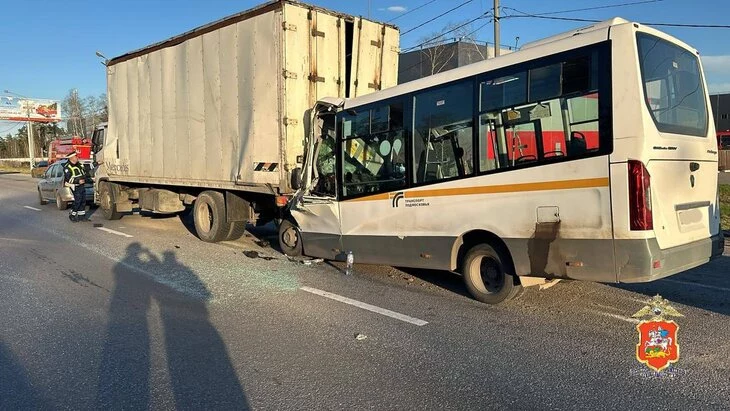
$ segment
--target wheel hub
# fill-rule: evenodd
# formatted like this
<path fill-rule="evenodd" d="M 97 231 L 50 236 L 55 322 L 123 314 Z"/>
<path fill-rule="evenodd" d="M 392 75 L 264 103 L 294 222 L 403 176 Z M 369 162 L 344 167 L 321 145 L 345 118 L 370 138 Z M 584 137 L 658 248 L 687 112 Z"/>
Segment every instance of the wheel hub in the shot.
<path fill-rule="evenodd" d="M 282 237 L 283 242 L 289 247 L 293 248 L 296 247 L 297 243 L 297 233 L 295 228 L 291 227 L 289 228 L 283 232 Z"/>
<path fill-rule="evenodd" d="M 481 279 L 486 289 L 490 292 L 498 292 L 503 287 L 505 279 L 505 274 L 502 269 L 501 264 L 493 259 L 484 257 L 480 263 L 480 273 Z"/>

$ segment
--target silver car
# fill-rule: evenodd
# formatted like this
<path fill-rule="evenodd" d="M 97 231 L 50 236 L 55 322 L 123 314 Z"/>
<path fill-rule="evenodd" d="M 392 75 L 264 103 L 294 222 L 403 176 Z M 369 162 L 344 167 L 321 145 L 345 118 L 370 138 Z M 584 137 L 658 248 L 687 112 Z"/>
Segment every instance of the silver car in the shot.
<path fill-rule="evenodd" d="M 39 200 L 40 205 L 44 205 L 51 201 L 55 201 L 56 205 L 59 210 L 64 210 L 68 208 L 69 204 L 73 202 L 73 194 L 69 188 L 64 186 L 64 175 L 63 166 L 67 160 L 62 160 L 51 165 L 41 177 L 37 185 Z M 85 184 L 86 198 L 87 203 L 93 202 L 93 183 L 90 178 Z"/>

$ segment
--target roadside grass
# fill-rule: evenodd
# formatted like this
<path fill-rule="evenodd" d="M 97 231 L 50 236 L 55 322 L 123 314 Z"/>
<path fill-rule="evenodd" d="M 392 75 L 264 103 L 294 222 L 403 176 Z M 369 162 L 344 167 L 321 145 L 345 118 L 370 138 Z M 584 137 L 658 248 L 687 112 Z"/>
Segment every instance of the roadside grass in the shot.
<path fill-rule="evenodd" d="M 0 172 L 11 173 L 15 173 L 30 174 L 30 170 L 26 167 L 17 167 L 6 165 L 4 165 L 0 164 Z"/>
<path fill-rule="evenodd" d="M 720 203 L 721 221 L 721 225 L 723 230 L 730 230 L 730 184 L 719 184 Z"/>

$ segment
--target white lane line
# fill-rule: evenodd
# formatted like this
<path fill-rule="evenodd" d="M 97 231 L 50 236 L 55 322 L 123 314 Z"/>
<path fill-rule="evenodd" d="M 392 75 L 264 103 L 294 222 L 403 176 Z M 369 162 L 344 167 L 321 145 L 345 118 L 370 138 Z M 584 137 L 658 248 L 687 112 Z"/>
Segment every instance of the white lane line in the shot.
<path fill-rule="evenodd" d="M 363 309 L 383 315 L 409 323 L 419 326 L 423 326 L 429 323 L 426 321 L 422 320 L 399 313 L 379 307 L 365 303 L 336 294 L 314 288 L 304 286 L 300 288 L 300 290 L 314 294 Z"/>
<path fill-rule="evenodd" d="M 597 310 L 589 310 L 589 311 L 599 315 L 605 316 L 620 320 L 631 323 L 636 324 L 640 323 L 640 320 L 634 318 L 630 318 L 615 314 L 605 312 Z"/>
<path fill-rule="evenodd" d="M 103 227 L 98 227 L 96 228 L 102 231 L 121 236 L 128 238 L 133 238 L 133 236 L 128 234 L 110 229 Z"/>
<path fill-rule="evenodd" d="M 702 284 L 690 282 L 676 280 L 670 279 L 666 279 L 662 280 L 662 281 L 674 283 L 678 284 L 694 286 L 704 288 L 715 290 L 719 291 L 730 292 L 730 288 L 721 287 Z"/>
<path fill-rule="evenodd" d="M 36 211 L 42 211 L 41 209 L 29 206 L 23 206 L 24 208 Z"/>

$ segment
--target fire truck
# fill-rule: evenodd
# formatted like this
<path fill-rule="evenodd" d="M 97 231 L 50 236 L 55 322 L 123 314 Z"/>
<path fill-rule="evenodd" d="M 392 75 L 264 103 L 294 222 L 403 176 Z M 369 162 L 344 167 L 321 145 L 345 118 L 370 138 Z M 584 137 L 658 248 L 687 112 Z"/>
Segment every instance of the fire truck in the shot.
<path fill-rule="evenodd" d="M 91 160 L 91 144 L 90 140 L 75 136 L 69 139 L 58 139 L 51 141 L 49 148 L 48 163 L 50 165 L 57 161 L 62 159 L 72 152 L 76 151 L 80 160 Z"/>

